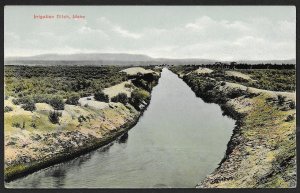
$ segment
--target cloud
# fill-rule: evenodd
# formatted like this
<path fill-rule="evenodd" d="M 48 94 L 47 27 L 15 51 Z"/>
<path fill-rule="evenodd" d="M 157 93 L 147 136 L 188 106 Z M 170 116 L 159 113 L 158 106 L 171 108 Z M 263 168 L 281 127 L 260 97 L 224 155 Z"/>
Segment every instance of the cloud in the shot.
<path fill-rule="evenodd" d="M 125 29 L 119 25 L 112 22 L 106 18 L 104 17 L 99 17 L 101 18 L 97 18 L 97 22 L 99 26 L 100 27 L 102 28 L 116 33 L 122 37 L 126 38 L 130 38 L 137 39 L 141 38 L 142 35 L 137 33 L 131 32 L 129 30 Z"/>
<path fill-rule="evenodd" d="M 239 21 L 233 21 L 231 22 L 227 20 L 215 20 L 207 16 L 202 16 L 204 17 L 199 18 L 193 22 L 187 23 L 185 26 L 186 28 L 199 31 L 204 30 L 211 30 L 209 29 L 216 30 L 234 30 L 243 31 L 247 31 L 250 29 L 247 27 L 247 23 Z"/>
<path fill-rule="evenodd" d="M 198 58 L 217 59 L 223 60 L 228 59 L 234 60 L 245 59 L 288 59 L 295 58 L 295 42 L 296 38 L 295 31 L 295 22 L 283 20 L 272 20 L 264 18 L 250 18 L 242 20 L 232 20 L 234 21 L 212 19 L 211 17 L 203 16 L 176 28 L 151 30 L 151 33 L 145 34 L 143 35 L 149 39 L 149 43 L 154 44 L 158 47 L 162 46 L 166 44 L 172 48 L 172 50 L 164 51 L 160 52 L 161 55 L 165 55 L 169 57 L 178 58 L 194 57 Z M 157 33 L 152 33 L 153 31 L 159 32 Z M 159 41 L 153 41 L 157 38 Z"/>
<path fill-rule="evenodd" d="M 295 58 L 296 54 L 296 24 L 294 20 L 281 19 L 273 19 L 261 17 L 255 17 L 232 20 L 218 19 L 206 15 L 169 27 L 158 27 L 154 22 L 146 27 L 133 26 L 117 20 L 111 20 L 106 17 L 101 17 L 88 20 L 84 22 L 62 23 L 43 23 L 42 27 L 34 27 L 31 29 L 32 33 L 20 33 L 18 27 L 17 30 L 5 29 L 5 56 L 23 54 L 33 55 L 42 53 L 55 52 L 59 53 L 86 52 L 123 52 L 145 54 L 155 57 L 186 58 L 199 58 L 225 60 L 254 59 L 288 59 Z"/>
<path fill-rule="evenodd" d="M 87 33 L 98 32 L 98 30 L 95 30 L 89 27 L 83 26 L 79 28 L 78 31 L 78 32 L 83 34 Z"/>
<path fill-rule="evenodd" d="M 123 37 L 134 38 L 132 39 L 137 39 L 141 38 L 141 34 L 133 33 L 128 31 L 124 29 L 119 26 L 115 26 L 113 29 L 113 31 L 114 31 L 118 33 Z"/>

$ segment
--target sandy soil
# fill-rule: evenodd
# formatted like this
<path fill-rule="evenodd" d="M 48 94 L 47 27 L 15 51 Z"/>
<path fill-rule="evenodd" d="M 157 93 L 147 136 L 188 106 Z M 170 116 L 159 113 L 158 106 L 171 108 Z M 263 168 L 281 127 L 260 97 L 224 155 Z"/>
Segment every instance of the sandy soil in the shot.
<path fill-rule="evenodd" d="M 99 109 L 97 110 L 103 109 L 108 107 L 108 103 L 97 101 L 94 99 L 94 96 L 87 96 L 89 97 L 84 97 L 79 99 L 79 101 L 78 101 L 81 106 L 85 106 L 95 109 Z"/>
<path fill-rule="evenodd" d="M 200 68 L 194 71 L 195 72 L 199 74 L 208 74 L 213 72 L 214 71 L 208 68 L 204 68 L 200 67 Z"/>
<path fill-rule="evenodd" d="M 128 88 L 124 86 L 127 84 L 131 84 L 133 86 L 131 83 L 130 79 L 129 81 L 127 81 L 123 82 L 111 87 L 107 88 L 104 89 L 103 92 L 108 95 L 110 99 L 115 96 L 119 94 L 119 93 L 123 93 L 127 94 L 128 97 L 130 97 L 133 90 L 132 88 Z"/>
<path fill-rule="evenodd" d="M 252 80 L 254 80 L 248 75 L 244 74 L 240 72 L 234 71 L 225 71 L 226 75 L 231 76 L 232 76 L 244 79 L 249 81 Z"/>
<path fill-rule="evenodd" d="M 278 97 L 276 96 L 281 95 L 287 97 L 287 100 L 291 100 L 295 101 L 296 95 L 296 93 L 294 92 L 287 92 L 273 91 L 261 89 L 256 88 L 252 87 L 248 87 L 240 84 L 228 82 L 226 82 L 226 86 L 225 84 L 224 88 L 235 88 L 243 90 L 247 90 L 247 88 L 250 93 L 263 93 L 267 94 L 271 97 Z"/>
<path fill-rule="evenodd" d="M 136 75 L 138 73 L 146 74 L 147 73 L 155 73 L 155 72 L 151 70 L 147 70 L 141 67 L 131 67 L 133 68 L 128 68 L 121 71 L 124 72 L 125 72 L 129 75 Z"/>

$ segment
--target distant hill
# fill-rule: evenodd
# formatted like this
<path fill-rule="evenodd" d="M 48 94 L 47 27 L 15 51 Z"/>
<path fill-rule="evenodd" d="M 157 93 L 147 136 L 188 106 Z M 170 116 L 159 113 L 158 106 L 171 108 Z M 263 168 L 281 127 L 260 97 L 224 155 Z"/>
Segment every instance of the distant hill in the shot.
<path fill-rule="evenodd" d="M 296 64 L 296 59 L 290 59 L 288 60 L 240 60 L 235 62 L 240 63 L 255 64 L 263 63 L 266 64 L 266 63 L 277 64 Z"/>
<path fill-rule="evenodd" d="M 6 60 L 9 61 L 18 61 L 23 60 L 23 61 L 28 60 L 35 61 L 33 60 L 44 61 L 94 61 L 102 60 L 109 61 L 145 61 L 152 60 L 152 58 L 146 55 L 135 54 L 117 53 L 118 54 L 112 53 L 89 53 L 87 54 L 70 54 L 66 55 L 60 54 L 45 54 L 27 57 L 7 57 Z"/>
<path fill-rule="evenodd" d="M 216 60 L 193 58 L 176 59 L 164 58 L 153 58 L 149 56 L 141 54 L 114 53 L 81 53 L 79 54 L 45 54 L 33 56 L 25 57 L 9 57 L 5 58 L 5 64 L 24 65 L 146 65 L 153 64 L 151 65 L 167 64 L 174 65 L 197 64 L 195 65 L 204 64 L 212 64 L 220 60 Z M 296 64 L 295 58 L 290 60 L 239 60 L 235 62 L 239 63 L 258 64 L 258 63 L 287 64 Z M 228 63 L 233 61 L 220 61 Z"/>

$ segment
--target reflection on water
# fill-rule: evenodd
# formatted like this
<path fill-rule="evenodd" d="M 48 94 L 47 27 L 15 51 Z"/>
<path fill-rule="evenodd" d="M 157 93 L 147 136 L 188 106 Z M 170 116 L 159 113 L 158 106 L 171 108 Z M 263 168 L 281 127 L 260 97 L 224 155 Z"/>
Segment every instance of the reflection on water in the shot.
<path fill-rule="evenodd" d="M 193 187 L 202 179 L 216 168 L 223 157 L 234 126 L 234 121 L 226 117 L 222 116 L 222 111 L 218 105 L 204 103 L 201 99 L 196 97 L 189 87 L 180 79 L 174 74 L 168 70 L 164 69 L 158 85 L 153 89 L 151 102 L 144 114 L 133 128 L 114 142 L 70 161 L 53 166 L 39 171 L 25 177 L 6 184 L 6 187 L 42 188 L 146 188 Z"/>
<path fill-rule="evenodd" d="M 117 141 L 119 144 L 124 143 L 126 143 L 128 139 L 128 135 L 129 137 L 128 133 L 126 133 L 122 135 Z"/>
<path fill-rule="evenodd" d="M 117 139 L 116 142 L 113 142 L 102 147 L 96 150 L 80 156 L 67 162 L 58 164 L 47 168 L 37 172 L 31 175 L 35 175 L 38 177 L 33 178 L 30 185 L 31 188 L 38 188 L 43 187 L 42 185 L 44 180 L 48 178 L 53 179 L 53 187 L 49 187 L 52 188 L 62 188 L 64 185 L 66 175 L 70 169 L 71 170 L 74 167 L 81 168 L 82 165 L 89 160 L 90 160 L 93 155 L 98 154 L 96 153 L 102 154 L 108 151 L 111 146 L 115 143 L 126 143 L 126 142 L 128 138 L 128 132 Z M 22 178 L 21 178 L 17 180 L 22 180 Z M 27 177 L 22 177 L 25 178 Z M 10 182 L 13 183 L 15 182 Z"/>

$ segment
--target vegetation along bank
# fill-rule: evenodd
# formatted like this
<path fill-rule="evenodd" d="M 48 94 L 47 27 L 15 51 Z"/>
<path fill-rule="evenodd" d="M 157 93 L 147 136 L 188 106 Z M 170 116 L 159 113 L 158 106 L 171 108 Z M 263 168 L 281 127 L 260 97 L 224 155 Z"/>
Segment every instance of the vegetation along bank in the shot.
<path fill-rule="evenodd" d="M 87 66 L 83 68 L 79 66 L 5 66 L 5 99 L 4 103 L 5 145 L 5 166 L 4 170 L 5 180 L 9 181 L 60 162 L 65 161 L 102 146 L 120 137 L 136 124 L 138 120 L 150 102 L 152 88 L 157 84 L 160 76 L 161 69 L 152 67 L 143 68 L 137 67 L 128 68 L 124 67 L 105 66 L 101 67 Z"/>
<path fill-rule="evenodd" d="M 237 188 L 292 187 L 296 187 L 296 148 L 295 95 L 295 69 L 235 69 L 207 68 L 189 65 L 191 66 L 181 66 L 171 67 L 170 69 L 177 74 L 188 84 L 198 97 L 200 97 L 205 101 L 219 104 L 225 114 L 236 120 L 236 126 L 228 143 L 226 152 L 218 167 L 195 187 L 200 188 Z"/>

